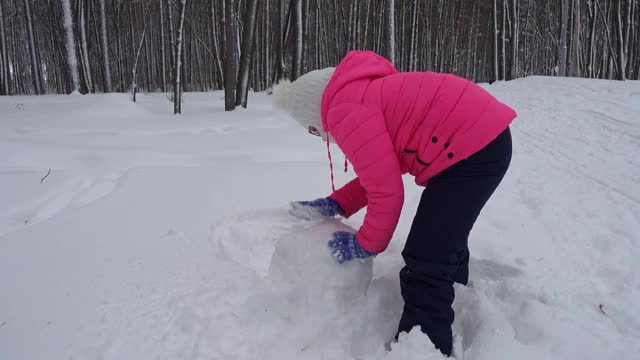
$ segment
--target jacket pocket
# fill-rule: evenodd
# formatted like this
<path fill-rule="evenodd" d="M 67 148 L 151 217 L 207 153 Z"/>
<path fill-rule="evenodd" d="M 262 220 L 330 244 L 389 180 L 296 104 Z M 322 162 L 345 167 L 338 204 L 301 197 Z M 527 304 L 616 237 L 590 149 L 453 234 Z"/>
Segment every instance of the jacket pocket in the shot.
<path fill-rule="evenodd" d="M 415 155 L 416 161 L 421 165 L 425 166 L 429 166 L 431 164 L 427 162 L 422 160 L 418 155 L 416 150 L 405 149 L 404 152 L 406 154 L 411 154 Z"/>

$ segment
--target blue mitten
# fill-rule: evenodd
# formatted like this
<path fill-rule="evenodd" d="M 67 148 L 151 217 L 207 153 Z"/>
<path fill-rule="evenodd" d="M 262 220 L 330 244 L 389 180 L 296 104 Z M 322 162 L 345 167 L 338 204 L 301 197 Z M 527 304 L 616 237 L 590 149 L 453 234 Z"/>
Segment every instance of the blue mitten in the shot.
<path fill-rule="evenodd" d="M 358 242 L 354 234 L 340 231 L 333 234 L 333 239 L 328 242 L 329 248 L 330 246 L 332 256 L 335 257 L 338 263 L 343 263 L 351 260 L 355 258 L 362 259 L 377 255 L 363 249 Z"/>
<path fill-rule="evenodd" d="M 340 205 L 334 200 L 330 198 L 322 198 L 311 201 L 303 201 L 291 202 L 289 213 L 293 216 L 299 219 L 310 220 L 317 220 L 329 218 L 332 218 L 344 212 Z"/>

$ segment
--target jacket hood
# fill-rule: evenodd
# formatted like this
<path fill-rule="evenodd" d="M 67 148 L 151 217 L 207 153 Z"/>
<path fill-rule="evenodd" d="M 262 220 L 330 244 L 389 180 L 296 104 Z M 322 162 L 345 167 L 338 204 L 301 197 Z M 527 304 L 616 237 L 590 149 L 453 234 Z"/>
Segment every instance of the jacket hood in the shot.
<path fill-rule="evenodd" d="M 321 111 L 323 128 L 326 133 L 328 131 L 327 127 L 326 116 L 329 110 L 330 105 L 337 93 L 348 84 L 354 81 L 366 78 L 377 78 L 387 76 L 398 72 L 392 64 L 385 58 L 371 51 L 350 51 L 335 69 L 334 73 L 326 87 L 322 97 Z"/>

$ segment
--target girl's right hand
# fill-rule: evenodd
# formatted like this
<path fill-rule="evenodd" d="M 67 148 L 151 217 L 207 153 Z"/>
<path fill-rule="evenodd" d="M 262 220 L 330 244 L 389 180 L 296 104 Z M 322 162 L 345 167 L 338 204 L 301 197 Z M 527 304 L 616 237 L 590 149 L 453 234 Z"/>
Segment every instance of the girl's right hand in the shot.
<path fill-rule="evenodd" d="M 298 219 L 311 221 L 332 218 L 345 212 L 343 211 L 341 206 L 334 200 L 330 198 L 321 198 L 311 201 L 299 201 L 291 202 L 289 213 Z"/>

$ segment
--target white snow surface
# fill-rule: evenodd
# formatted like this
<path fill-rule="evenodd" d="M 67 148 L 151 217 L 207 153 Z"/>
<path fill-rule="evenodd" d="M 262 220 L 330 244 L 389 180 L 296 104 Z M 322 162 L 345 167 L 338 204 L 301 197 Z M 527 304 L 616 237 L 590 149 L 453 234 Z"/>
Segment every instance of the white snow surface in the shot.
<path fill-rule="evenodd" d="M 289 200 L 310 200 L 327 194 L 330 190 L 326 147 L 283 113 L 274 110 L 267 95 L 251 94 L 250 109 L 224 113 L 222 93 L 185 94 L 184 116 L 173 116 L 166 95 L 140 95 L 135 105 L 126 94 L 75 96 L 0 97 L 0 360 L 71 359 L 443 359 L 426 337 L 416 329 L 389 346 L 402 310 L 398 274 L 403 262 L 400 254 L 422 191 L 406 177 L 406 199 L 401 221 L 388 250 L 371 261 L 337 265 L 329 255 L 326 242 L 333 231 L 359 227 L 364 211 L 348 221 L 299 221 L 287 214 Z M 468 287 L 456 286 L 455 359 L 639 359 L 640 351 L 640 83 L 533 77 L 485 87 L 519 112 L 513 125 L 514 155 L 510 171 L 471 232 L 471 281 Z M 338 186 L 353 178 L 354 173 L 336 174 Z M 334 162 L 340 163 L 339 149 L 333 147 Z"/>

